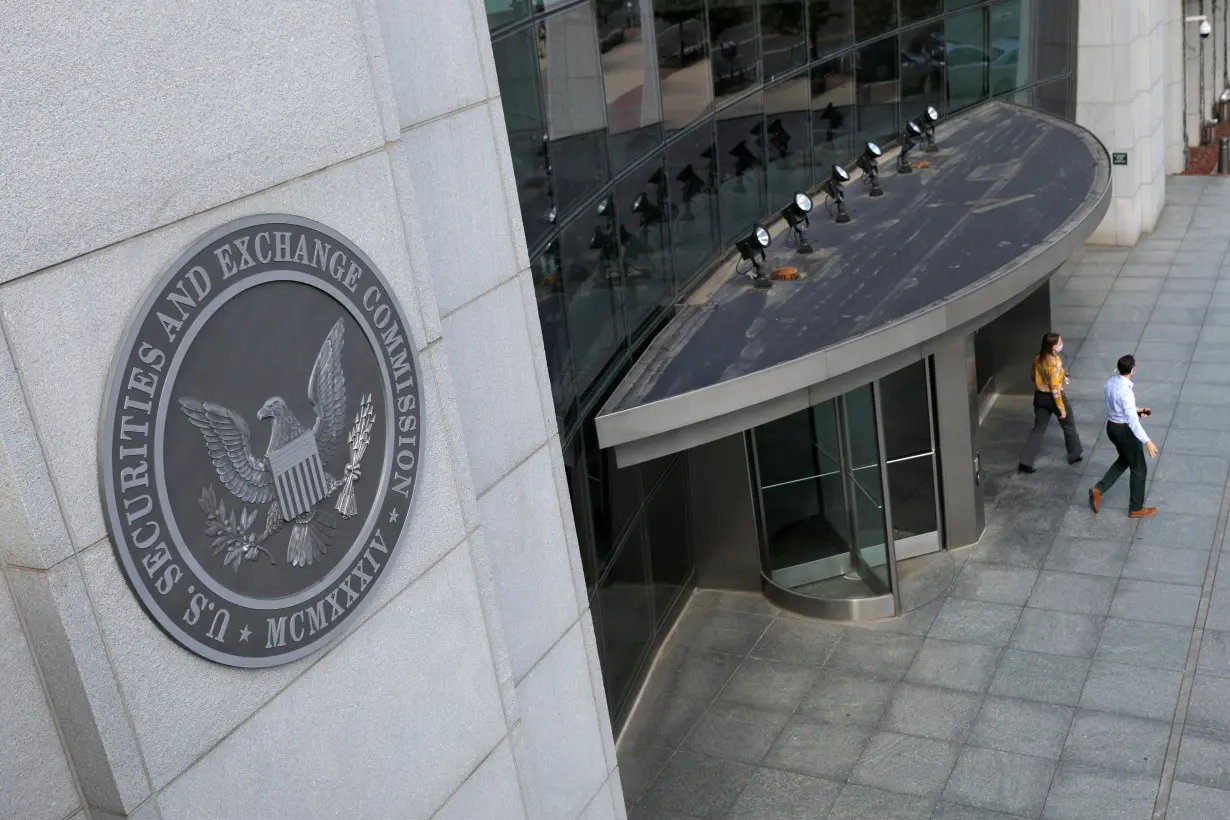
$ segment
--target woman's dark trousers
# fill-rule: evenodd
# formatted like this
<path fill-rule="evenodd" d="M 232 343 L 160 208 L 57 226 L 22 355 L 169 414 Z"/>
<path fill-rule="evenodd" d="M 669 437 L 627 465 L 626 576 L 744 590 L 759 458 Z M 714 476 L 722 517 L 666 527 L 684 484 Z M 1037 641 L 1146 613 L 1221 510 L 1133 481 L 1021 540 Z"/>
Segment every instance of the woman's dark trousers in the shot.
<path fill-rule="evenodd" d="M 1074 462 L 1082 457 L 1082 449 L 1070 401 L 1065 400 L 1066 417 L 1061 418 L 1054 397 L 1051 393 L 1036 391 L 1034 395 L 1034 425 L 1019 459 L 1021 465 L 1032 468 L 1039 452 L 1043 437 L 1052 415 L 1057 418 L 1063 433 L 1069 463 Z"/>

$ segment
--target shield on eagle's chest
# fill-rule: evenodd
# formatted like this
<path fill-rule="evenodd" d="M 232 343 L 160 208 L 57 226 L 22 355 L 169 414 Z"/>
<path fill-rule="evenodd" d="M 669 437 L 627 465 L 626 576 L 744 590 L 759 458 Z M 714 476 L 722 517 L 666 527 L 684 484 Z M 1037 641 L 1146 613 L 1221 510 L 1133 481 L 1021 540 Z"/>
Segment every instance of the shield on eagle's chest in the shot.
<path fill-rule="evenodd" d="M 279 502 L 284 520 L 289 521 L 310 510 L 327 495 L 326 478 L 320 458 L 314 432 L 308 430 L 292 441 L 268 454 Z"/>

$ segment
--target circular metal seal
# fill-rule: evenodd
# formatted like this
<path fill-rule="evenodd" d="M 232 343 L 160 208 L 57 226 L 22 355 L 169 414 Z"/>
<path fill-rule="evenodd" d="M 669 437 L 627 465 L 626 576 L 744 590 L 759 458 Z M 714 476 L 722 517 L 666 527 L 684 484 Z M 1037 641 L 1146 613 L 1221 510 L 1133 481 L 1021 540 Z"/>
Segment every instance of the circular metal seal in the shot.
<path fill-rule="evenodd" d="M 103 412 L 99 455 L 101 491 L 113 547 L 125 577 L 147 613 L 173 640 L 206 659 L 233 666 L 264 667 L 290 662 L 317 649 L 334 637 L 383 577 L 411 513 L 423 436 L 418 365 L 407 322 L 390 288 L 370 260 L 348 240 L 323 225 L 295 216 L 264 215 L 231 222 L 199 240 L 159 279 L 133 319 L 117 355 Z"/>

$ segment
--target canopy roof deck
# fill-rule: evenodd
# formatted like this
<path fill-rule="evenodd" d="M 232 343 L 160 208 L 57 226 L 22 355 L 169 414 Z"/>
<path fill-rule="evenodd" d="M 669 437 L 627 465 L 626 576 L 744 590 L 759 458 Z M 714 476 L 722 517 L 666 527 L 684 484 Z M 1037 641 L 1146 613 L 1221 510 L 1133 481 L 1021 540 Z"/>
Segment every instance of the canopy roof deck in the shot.
<path fill-rule="evenodd" d="M 729 435 L 793 412 L 926 355 L 927 343 L 949 333 L 973 330 L 1008 308 L 1051 275 L 1100 223 L 1110 202 L 1110 159 L 1104 146 L 1084 128 L 1042 112 L 995 100 L 938 125 L 939 153 L 913 152 L 916 172 L 899 176 L 891 155 L 880 160 L 883 197 L 870 198 L 858 177 L 846 186 L 850 223 L 835 224 L 817 197 L 809 234 L 816 253 L 803 256 L 786 247 L 784 223 L 775 227 L 766 265 L 798 267 L 800 278 L 757 289 L 727 261 L 682 304 L 599 413 L 596 426 L 601 447 L 615 447 L 620 464 L 632 464 Z"/>

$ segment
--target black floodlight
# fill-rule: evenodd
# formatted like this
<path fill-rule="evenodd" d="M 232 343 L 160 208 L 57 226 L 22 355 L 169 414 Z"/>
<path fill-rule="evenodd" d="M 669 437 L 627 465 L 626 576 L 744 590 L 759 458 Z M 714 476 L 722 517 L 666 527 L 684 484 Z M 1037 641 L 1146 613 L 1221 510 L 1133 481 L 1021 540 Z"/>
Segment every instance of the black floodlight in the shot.
<path fill-rule="evenodd" d="M 740 270 L 737 262 L 735 271 L 749 276 L 756 285 L 768 285 L 769 277 L 764 272 L 760 264 L 765 258 L 765 251 L 770 244 L 771 238 L 767 229 L 756 223 L 751 232 L 744 238 L 738 241 L 735 246 L 742 260 L 751 263 L 747 269 Z"/>
<path fill-rule="evenodd" d="M 901 174 L 913 173 L 913 169 L 908 158 L 910 151 L 914 149 L 922 135 L 922 128 L 916 121 L 911 120 L 906 123 L 901 140 L 901 147 L 897 159 L 897 171 Z"/>
<path fill-rule="evenodd" d="M 844 203 L 844 184 L 850 180 L 849 174 L 841 166 L 835 165 L 832 168 L 830 178 L 821 186 L 821 190 L 826 194 L 826 208 L 830 214 L 836 211 L 835 222 L 841 224 L 850 222 L 850 218 Z"/>
<path fill-rule="evenodd" d="M 799 254 L 808 254 L 814 251 L 808 240 L 805 230 L 809 225 L 809 214 L 813 207 L 813 202 L 810 196 L 805 193 L 797 192 L 788 206 L 781 211 L 782 216 L 789 226 L 791 234 L 787 244 L 796 247 Z"/>
<path fill-rule="evenodd" d="M 937 110 L 934 106 L 927 106 L 922 115 L 918 118 L 918 122 L 922 130 L 922 134 L 925 142 L 925 146 L 924 150 L 929 153 L 934 153 L 939 150 L 935 139 L 935 127 L 939 120 L 939 114 Z"/>
<path fill-rule="evenodd" d="M 663 186 L 666 180 L 664 170 L 659 166 L 648 179 L 649 184 L 659 188 Z"/>
<path fill-rule="evenodd" d="M 869 188 L 869 196 L 878 197 L 884 193 L 878 182 L 879 170 L 878 162 L 883 152 L 875 142 L 866 142 L 864 151 L 857 161 L 857 167 L 863 171 L 863 184 Z"/>
<path fill-rule="evenodd" d="M 663 214 L 661 208 L 649 199 L 647 193 L 641 192 L 635 199 L 631 207 L 631 211 L 640 217 L 640 227 L 643 232 L 651 226 L 661 222 Z"/>
<path fill-rule="evenodd" d="M 613 201 L 610 196 L 606 196 L 597 204 L 597 213 L 601 216 L 613 217 Z"/>

